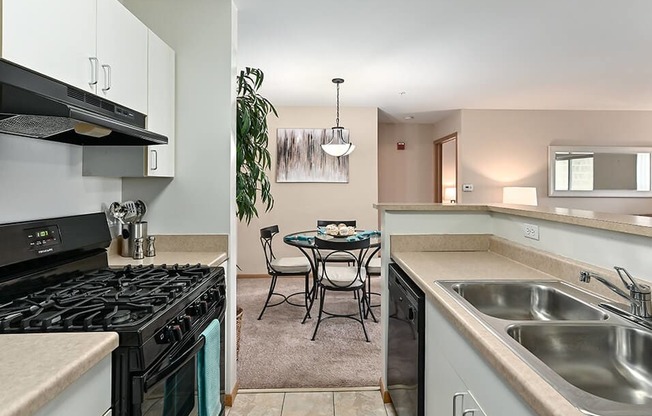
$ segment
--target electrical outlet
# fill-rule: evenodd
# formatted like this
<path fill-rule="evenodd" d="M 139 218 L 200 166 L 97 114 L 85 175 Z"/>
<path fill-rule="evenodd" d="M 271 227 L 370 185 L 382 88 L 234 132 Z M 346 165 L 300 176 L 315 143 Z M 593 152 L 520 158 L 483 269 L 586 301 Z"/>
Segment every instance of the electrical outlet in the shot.
<path fill-rule="evenodd" d="M 463 184 L 462 187 L 462 191 L 465 192 L 472 192 L 474 188 L 473 185 L 474 184 Z"/>
<path fill-rule="evenodd" d="M 539 240 L 539 227 L 536 225 L 524 223 L 523 225 L 524 237 L 536 240 Z"/>

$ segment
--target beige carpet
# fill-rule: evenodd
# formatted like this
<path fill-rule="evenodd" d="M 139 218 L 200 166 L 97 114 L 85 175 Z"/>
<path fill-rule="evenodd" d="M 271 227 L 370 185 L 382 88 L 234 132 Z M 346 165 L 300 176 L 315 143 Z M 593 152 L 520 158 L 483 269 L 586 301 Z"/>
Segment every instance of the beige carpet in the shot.
<path fill-rule="evenodd" d="M 269 286 L 269 279 L 249 278 L 237 280 L 237 304 L 244 309 L 238 364 L 238 375 L 239 389 L 250 389 L 328 387 L 355 387 L 378 386 L 381 373 L 381 325 L 368 318 L 365 322 L 371 342 L 365 342 L 361 324 L 345 318 L 334 318 L 322 322 L 315 341 L 310 341 L 317 314 L 317 303 L 312 318 L 301 324 L 305 309 L 285 304 L 267 309 L 261 321 L 256 320 L 262 308 Z M 328 292 L 325 299 L 325 309 L 340 312 L 357 311 L 357 305 L 351 293 L 338 293 Z M 275 291 L 288 294 L 303 290 L 303 278 L 280 278 Z M 373 287 L 374 292 L 379 292 L 379 283 L 376 277 Z M 378 318 L 381 308 L 373 308 Z M 373 300 L 377 303 L 378 297 L 374 296 Z"/>

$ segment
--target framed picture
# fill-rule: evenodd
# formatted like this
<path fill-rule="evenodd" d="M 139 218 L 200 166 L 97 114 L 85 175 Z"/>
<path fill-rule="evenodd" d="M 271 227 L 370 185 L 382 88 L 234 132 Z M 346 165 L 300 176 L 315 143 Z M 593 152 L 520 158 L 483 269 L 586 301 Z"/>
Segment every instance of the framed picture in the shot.
<path fill-rule="evenodd" d="M 322 150 L 321 145 L 329 142 L 332 138 L 332 129 L 277 129 L 277 147 L 276 182 L 314 182 L 349 183 L 349 156 L 335 157 L 329 155 Z M 349 131 L 345 129 L 343 133 L 344 138 L 348 140 Z"/>

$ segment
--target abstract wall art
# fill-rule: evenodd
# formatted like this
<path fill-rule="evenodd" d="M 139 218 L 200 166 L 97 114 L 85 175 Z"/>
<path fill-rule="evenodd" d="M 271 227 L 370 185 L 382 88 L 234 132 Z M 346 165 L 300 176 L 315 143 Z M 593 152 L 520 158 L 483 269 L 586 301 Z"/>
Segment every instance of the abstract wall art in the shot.
<path fill-rule="evenodd" d="M 322 150 L 321 145 L 329 142 L 332 137 L 332 129 L 277 129 L 277 150 L 276 173 L 276 182 L 324 182 L 349 183 L 349 156 L 337 157 L 330 156 Z M 343 133 L 344 138 L 348 141 L 349 131 L 345 129 Z"/>

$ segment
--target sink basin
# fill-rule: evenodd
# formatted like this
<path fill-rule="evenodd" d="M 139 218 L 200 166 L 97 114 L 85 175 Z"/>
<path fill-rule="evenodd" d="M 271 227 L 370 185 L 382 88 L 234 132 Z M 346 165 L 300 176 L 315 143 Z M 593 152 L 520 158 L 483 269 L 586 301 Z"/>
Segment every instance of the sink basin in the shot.
<path fill-rule="evenodd" d="M 609 308 L 607 313 L 600 305 L 608 300 L 561 281 L 505 280 L 452 281 L 436 282 L 467 308 L 469 312 L 482 321 L 534 370 L 572 403 L 588 415 L 631 416 L 652 416 L 652 331 Z"/>
<path fill-rule="evenodd" d="M 536 282 L 478 281 L 470 282 L 456 282 L 449 287 L 482 313 L 497 318 L 509 320 L 604 320 L 609 316 L 601 310 L 571 295 L 574 289 L 557 282 Z"/>
<path fill-rule="evenodd" d="M 547 324 L 516 324 L 507 328 L 507 334 L 533 354 L 547 366 L 569 383 L 582 390 L 599 397 L 618 402 L 636 405 L 652 406 L 652 332 L 641 330 L 634 327 L 618 325 L 593 325 L 562 323 L 553 325 Z"/>

